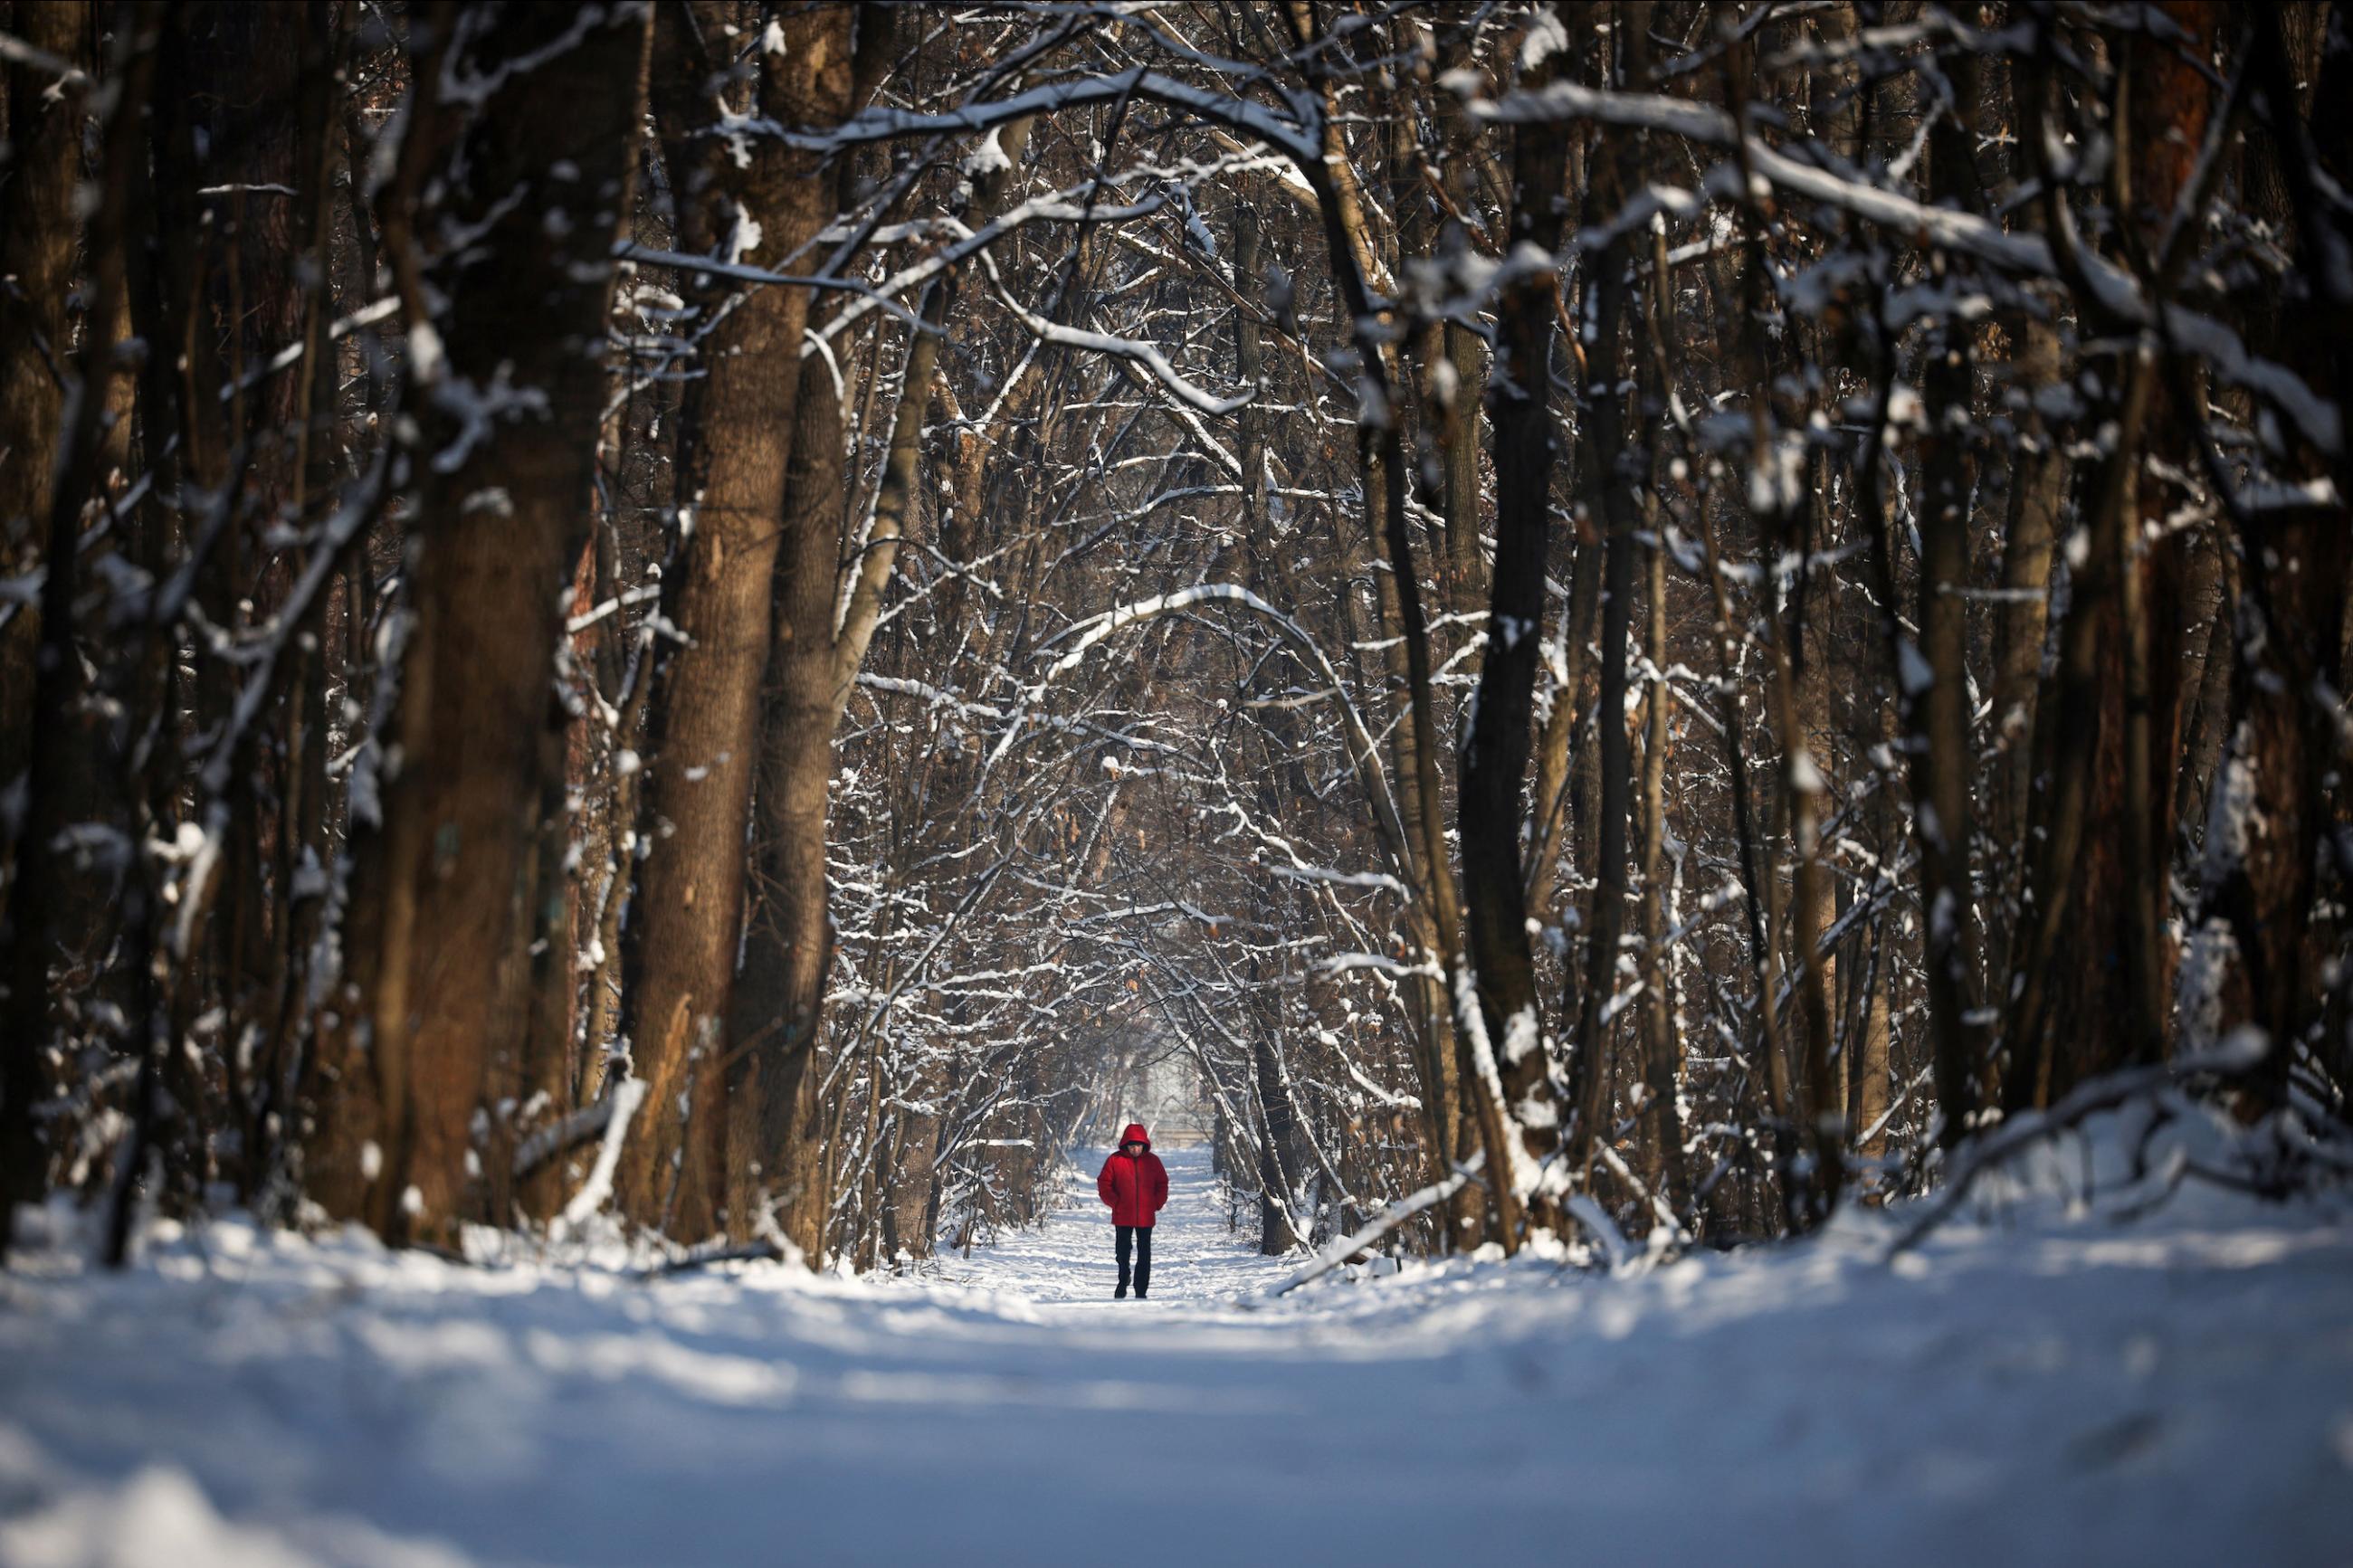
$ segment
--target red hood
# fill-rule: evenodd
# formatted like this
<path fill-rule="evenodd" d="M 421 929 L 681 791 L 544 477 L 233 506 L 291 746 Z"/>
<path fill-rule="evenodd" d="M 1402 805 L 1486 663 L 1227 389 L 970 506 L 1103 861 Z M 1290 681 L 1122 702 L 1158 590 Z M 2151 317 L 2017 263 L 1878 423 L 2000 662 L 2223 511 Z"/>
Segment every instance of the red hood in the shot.
<path fill-rule="evenodd" d="M 1120 1142 L 1123 1147 L 1129 1142 L 1142 1142 L 1149 1149 L 1150 1142 L 1144 1125 L 1140 1123 L 1130 1123 L 1121 1135 Z"/>

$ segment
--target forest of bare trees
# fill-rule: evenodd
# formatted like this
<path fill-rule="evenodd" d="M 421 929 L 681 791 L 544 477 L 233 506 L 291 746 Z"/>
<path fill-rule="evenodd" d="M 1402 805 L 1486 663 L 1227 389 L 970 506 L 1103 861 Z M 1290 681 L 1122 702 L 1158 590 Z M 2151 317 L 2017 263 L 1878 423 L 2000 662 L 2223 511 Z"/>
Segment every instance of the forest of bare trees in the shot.
<path fill-rule="evenodd" d="M 5 0 L 0 205 L 0 1248 L 22 1204 L 77 1202 L 121 1259 L 144 1217 L 246 1208 L 285 1226 L 356 1219 L 390 1242 L 464 1252 L 479 1226 L 543 1238 L 610 1213 L 655 1258 L 771 1255 L 889 1268 L 1036 1217 L 1066 1148 L 1121 1116 L 1145 1081 L 1183 1081 L 1270 1253 L 1349 1237 L 1419 1253 L 1724 1244 L 1816 1229 L 1840 1206 L 1953 1190 L 2026 1140 L 2123 1101 L 2220 1107 L 2241 1131 L 2232 1164 L 2170 1173 L 2274 1193 L 2353 1167 L 2353 806 L 2346 386 L 2353 345 L 2353 17 L 2330 4 L 1351 3 L 974 5 Z"/>

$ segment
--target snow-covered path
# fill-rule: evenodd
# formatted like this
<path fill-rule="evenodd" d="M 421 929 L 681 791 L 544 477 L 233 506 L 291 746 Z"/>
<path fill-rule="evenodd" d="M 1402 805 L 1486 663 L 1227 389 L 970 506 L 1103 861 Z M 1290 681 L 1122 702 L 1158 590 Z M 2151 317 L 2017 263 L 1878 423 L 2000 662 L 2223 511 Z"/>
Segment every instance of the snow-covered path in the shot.
<path fill-rule="evenodd" d="M 765 1266 L 645 1285 L 597 1268 L 462 1268 L 352 1240 L 316 1244 L 228 1224 L 158 1246 L 125 1278 L 97 1277 L 64 1248 L 0 1279 L 0 1563 L 272 1567 L 279 1564 L 1116 1564 L 1781 1562 L 2345 1563 L 2353 1553 L 2353 1232 L 2341 1216 L 2180 1213 L 2135 1229 L 2011 1222 L 1956 1227 L 1901 1270 L 1874 1261 L 1885 1221 L 1857 1215 L 1808 1246 L 1694 1258 L 1636 1277 L 1597 1279 L 1529 1264 L 1421 1268 L 1377 1283 L 1324 1282 L 1259 1312 L 1231 1299 L 1280 1275 L 1227 1232 L 1198 1153 L 1178 1151 L 1151 1303 L 1111 1302 L 1108 1228 L 1082 1177 L 1064 1215 L 924 1282 L 849 1282 Z"/>

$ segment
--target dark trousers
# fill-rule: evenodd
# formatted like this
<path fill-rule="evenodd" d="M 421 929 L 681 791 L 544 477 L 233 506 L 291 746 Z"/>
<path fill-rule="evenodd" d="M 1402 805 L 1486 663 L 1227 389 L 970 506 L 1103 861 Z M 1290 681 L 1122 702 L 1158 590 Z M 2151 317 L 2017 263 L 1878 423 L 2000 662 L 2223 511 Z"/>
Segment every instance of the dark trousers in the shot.
<path fill-rule="evenodd" d="M 1136 1294 L 1142 1296 L 1147 1294 L 1151 1266 L 1152 1227 L 1120 1226 L 1116 1228 L 1115 1250 L 1118 1266 L 1118 1287 L 1124 1289 L 1131 1284 L 1131 1247 L 1134 1251 L 1133 1286 Z"/>

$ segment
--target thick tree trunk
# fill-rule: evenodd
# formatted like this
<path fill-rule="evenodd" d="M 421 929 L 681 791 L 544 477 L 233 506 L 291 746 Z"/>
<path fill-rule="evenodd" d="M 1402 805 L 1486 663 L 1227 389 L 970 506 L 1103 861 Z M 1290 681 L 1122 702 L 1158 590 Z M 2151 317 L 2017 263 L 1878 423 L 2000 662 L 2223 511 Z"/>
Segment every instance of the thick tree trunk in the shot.
<path fill-rule="evenodd" d="M 784 529 L 809 296 L 803 287 L 760 286 L 723 313 L 702 342 L 704 374 L 683 413 L 679 490 L 683 547 L 665 586 L 665 613 L 691 640 L 668 658 L 654 700 L 643 833 L 651 847 L 640 867 L 625 963 L 624 1003 L 634 1071 L 649 1084 L 646 1106 L 621 1163 L 617 1192 L 629 1217 L 692 1241 L 717 1230 L 726 1193 L 724 1134 L 731 1122 L 723 1063 L 746 909 L 746 837 L 760 748 L 762 679 L 770 658 L 771 584 Z M 706 84 L 719 66 L 700 51 L 730 35 L 733 7 L 714 0 L 661 12 L 654 80 L 672 188 L 681 194 L 681 247 L 765 266 L 797 254 L 832 214 L 833 181 L 818 177 L 818 157 L 756 138 L 739 163 L 709 131 Z M 783 48 L 756 57 L 756 111 L 789 126 L 838 124 L 851 106 L 854 11 L 833 5 L 797 12 L 780 22 Z M 733 286 L 708 279 L 704 297 L 718 310 Z M 821 809 L 817 842 L 795 849 L 822 868 Z"/>
<path fill-rule="evenodd" d="M 46 533 L 58 430 L 71 348 L 68 306 L 79 226 L 73 202 L 79 177 L 81 132 L 87 112 L 86 93 L 78 89 L 49 93 L 55 76 L 27 62 L 6 63 L 6 134 L 11 155 L 0 195 L 0 576 L 16 577 L 35 568 Z M 0 788 L 13 784 L 27 767 L 39 612 L 35 605 L 16 604 L 0 625 Z M 80 59 L 92 9 L 84 0 L 18 0 L 12 16 L 12 31 L 32 47 L 66 61 Z"/>
<path fill-rule="evenodd" d="M 2310 933 L 2319 859 L 2333 830 L 2340 846 L 2346 830 L 2329 809 L 2332 785 L 2342 814 L 2344 742 L 2337 688 L 2344 655 L 2344 599 L 2353 552 L 2345 498 L 2353 470 L 2342 452 L 2300 454 L 2300 468 L 2333 480 L 2333 489 L 2313 485 L 2311 501 L 2242 511 L 2237 521 L 2245 568 L 2232 688 L 2232 731 L 2211 792 L 2195 944 L 2182 983 L 2188 1039 L 2201 1047 L 2245 1030 L 2264 1051 L 2249 1083 L 2244 1110 L 2255 1114 L 2288 1104 L 2290 1067 L 2326 1005 Z M 2291 338 L 2280 321 L 2266 322 L 2255 346 L 2275 351 L 2319 395 L 2341 399 L 2353 383 L 2353 291 L 2340 268 L 2353 228 L 2322 195 L 2321 174 L 2339 182 L 2353 174 L 2353 137 L 2342 112 L 2299 114 L 2291 41 L 2277 15 L 2266 14 L 2253 38 L 2253 79 L 2268 105 L 2263 152 L 2277 167 L 2258 172 L 2284 189 L 2294 219 L 2297 270 L 2306 299 Z M 2331 17 L 2314 104 L 2333 104 L 2353 87 L 2353 32 L 2339 11 Z M 2333 868 L 2341 880 L 2348 869 L 2339 847 Z"/>
<path fill-rule="evenodd" d="M 445 74 L 489 84 L 447 174 L 448 222 L 479 228 L 501 258 L 497 268 L 454 266 L 440 284 L 453 302 L 441 323 L 411 323 L 412 370 L 428 405 L 411 591 L 414 610 L 396 733 L 400 769 L 388 786 L 375 880 L 354 896 L 377 900 L 384 947 L 367 1006 L 385 1118 L 385 1170 L 366 1208 L 385 1236 L 451 1244 L 462 1220 L 502 1212 L 512 1151 L 494 1108 L 487 1146 L 475 1136 L 477 1114 L 512 1100 L 520 1084 L 540 857 L 534 852 L 551 781 L 561 785 L 565 719 L 554 689 L 567 577 L 585 543 L 603 386 L 603 342 L 614 277 L 609 253 L 629 214 L 649 11 L 616 4 L 594 19 L 578 43 L 524 70 L 508 69 L 568 35 L 575 18 L 557 10 L 486 7 L 461 19 Z M 481 429 L 480 410 L 502 402 L 531 416 Z M 438 364 L 423 345 L 437 327 L 448 361 Z"/>
<path fill-rule="evenodd" d="M 813 1261 L 821 1255 L 827 1194 L 819 1166 L 815 1061 L 832 946 L 825 858 L 836 708 L 833 678 L 835 592 L 841 545 L 846 479 L 839 405 L 832 375 L 820 358 L 803 361 L 781 546 L 772 581 L 774 644 L 760 723 L 758 803 L 754 844 L 756 881 L 736 1006 L 735 1041 L 742 1055 L 731 1067 L 727 1095 L 737 1114 L 730 1133 L 749 1142 L 730 1150 L 731 1228 L 742 1229 L 749 1215 L 732 1212 L 745 1203 L 782 1202 L 785 1232 Z"/>
<path fill-rule="evenodd" d="M 2012 963 L 2012 990 L 2002 1032 L 2008 1052 L 2002 1073 L 2004 1104 L 2011 1110 L 2044 1103 L 2103 1053 L 2110 1026 L 2091 1022 L 2097 1034 L 2078 1038 L 2070 1021 L 2122 1005 L 2107 982 L 2118 897 L 2112 857 L 2086 845 L 2099 837 L 2089 826 L 2116 809 L 2121 779 L 2100 758 L 2120 756 L 2119 745 L 2103 746 L 2121 722 L 2122 672 L 2108 660 L 2120 635 L 2116 609 L 2131 488 L 2126 468 L 2138 462 L 2140 421 L 2149 395 L 2147 370 L 2137 363 L 2128 371 L 2116 418 L 2116 447 L 2097 466 L 2087 489 L 2088 549 L 2070 582 L 2070 602 L 2052 689 L 2037 706 L 2036 769 L 2052 782 L 2034 801 L 2029 822 L 2029 898 Z"/>
<path fill-rule="evenodd" d="M 2188 471 L 2187 426 L 2169 408 L 2154 350 L 2144 345 L 2111 357 L 2100 379 L 2120 387 L 2098 416 L 2113 432 L 2085 489 L 2089 548 L 2074 574 L 2053 700 L 2038 717 L 2037 766 L 2052 779 L 2031 820 L 2033 911 L 2015 947 L 2002 1097 L 2009 1107 L 2042 1103 L 2083 1077 L 2129 1062 L 2155 1061 L 2166 1051 L 2173 957 L 2168 929 L 2181 689 L 2182 544 L 2179 535 L 2151 528 L 2179 503 L 2167 495 L 2168 475 Z M 2152 255 L 2189 187 L 2213 96 L 2180 44 L 2137 37 L 2119 84 L 2126 112 L 2116 125 L 2115 194 Z M 2021 142 L 2039 153 L 2050 84 L 2039 65 L 2020 69 Z M 2219 8 L 2196 3 L 2164 7 L 2189 39 L 2211 42 Z M 2057 192 L 2045 192 L 2045 230 L 2058 231 Z"/>
<path fill-rule="evenodd" d="M 84 508 L 98 496 L 107 340 L 102 331 L 85 339 L 79 355 L 69 353 L 60 330 L 48 345 L 20 342 L 38 360 L 42 347 L 56 356 L 47 363 L 0 361 L 0 372 L 12 383 L 29 374 L 52 374 L 79 395 L 58 397 L 55 426 L 34 437 L 54 449 L 28 522 L 36 527 L 43 566 L 37 636 L 29 650 L 29 706 L 21 737 L 26 754 L 12 883 L 0 925 L 0 972 L 8 990 L 0 1002 L 0 1259 L 12 1243 L 16 1204 L 38 1200 L 47 1176 L 47 1152 L 37 1111 L 51 1089 L 47 1069 L 53 1041 L 51 963 L 80 922 L 66 911 L 87 900 L 63 835 L 91 805 L 90 744 L 78 708 L 87 693 L 75 617 Z M 160 5 L 128 6 L 120 21 L 116 79 L 102 127 L 100 198 L 89 219 L 90 321 L 111 323 L 124 305 L 126 238 L 142 146 L 140 123 L 153 77 Z M 139 1007 L 133 1037 L 139 1063 L 132 1142 L 119 1188 L 108 1261 L 121 1262 L 131 1181 L 143 1173 L 146 1143 L 161 1110 L 158 1077 L 165 1068 Z M 70 258 L 74 207 L 45 208 L 50 191 L 37 188 L 0 214 L 14 221 L 18 214 L 56 226 Z M 47 90 L 11 72 L 11 120 L 25 93 Z M 69 93 L 60 112 L 78 133 L 82 114 L 79 94 Z M 33 17 L 61 42 L 60 17 Z M 41 323 L 20 319 L 10 324 L 30 333 Z M 78 31 L 69 54 L 80 55 Z M 48 279 L 63 289 L 61 270 Z"/>
<path fill-rule="evenodd" d="M 2168 1051 L 2175 963 L 2170 889 L 2183 688 L 2187 536 L 2167 521 L 2178 510 L 2200 500 L 2192 486 L 2168 477 L 2190 472 L 2195 409 L 2177 409 L 2174 399 L 2161 396 L 2151 405 L 2146 445 L 2162 462 L 2147 463 L 2136 477 L 2134 521 L 2121 584 L 2125 657 L 2123 942 L 2127 998 L 2122 1059 L 2141 1064 L 2160 1059 Z M 2129 183 L 2123 192 L 2147 255 L 2158 255 L 2193 178 L 2213 104 L 2207 69 L 2223 8 L 2211 0 L 2167 0 L 2158 9 L 2180 31 L 2181 41 L 2137 38 L 2129 55 L 2124 94 L 2129 124 Z"/>
<path fill-rule="evenodd" d="M 817 354 L 804 361 L 782 543 L 775 567 L 768 693 L 763 710 L 759 807 L 754 839 L 760 874 L 749 925 L 736 1026 L 735 1130 L 754 1142 L 730 1152 L 730 1229 L 742 1232 L 764 1186 L 758 1169 L 781 1165 L 786 1192 L 785 1232 L 814 1259 L 823 1247 L 825 1185 L 807 1181 L 815 1058 L 831 942 L 825 857 L 835 733 L 865 657 L 901 541 L 913 525 L 923 422 L 938 364 L 939 333 L 925 331 L 909 340 L 869 536 L 858 541 L 842 504 L 847 469 L 838 397 L 830 370 Z M 1028 142 L 1026 121 L 999 132 L 1000 163 L 971 173 L 965 221 L 984 227 L 1012 186 Z M 918 314 L 935 327 L 944 322 L 957 293 L 952 271 L 933 282 Z"/>
<path fill-rule="evenodd" d="M 32 571 L 56 545 L 50 525 L 58 441 L 71 363 L 67 306 L 79 226 L 74 205 L 86 104 L 80 90 L 47 95 L 55 77 L 26 62 L 6 64 L 6 129 L 14 160 L 0 193 L 0 576 L 14 578 Z M 23 820 L 0 826 L 9 838 L 0 895 L 0 927 L 9 944 L 0 1039 L 0 1258 L 5 1255 L 16 1202 L 35 1200 L 47 1183 L 46 1141 L 35 1120 L 35 1106 L 49 1094 L 50 966 L 58 952 L 54 904 L 62 873 L 53 847 L 59 782 L 26 779 Z M 6 605 L 0 629 L 0 789 L 13 789 L 38 762 L 31 748 L 37 731 L 50 747 L 62 747 L 79 668 L 67 624 L 60 639 L 45 637 L 40 605 Z M 11 20 L 24 42 L 64 60 L 79 58 L 90 9 L 81 0 L 20 0 Z M 69 568 L 61 575 L 69 609 L 73 575 Z M 37 721 L 37 696 L 48 716 Z"/>

